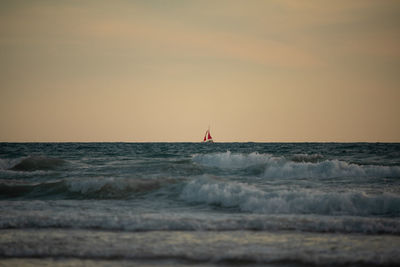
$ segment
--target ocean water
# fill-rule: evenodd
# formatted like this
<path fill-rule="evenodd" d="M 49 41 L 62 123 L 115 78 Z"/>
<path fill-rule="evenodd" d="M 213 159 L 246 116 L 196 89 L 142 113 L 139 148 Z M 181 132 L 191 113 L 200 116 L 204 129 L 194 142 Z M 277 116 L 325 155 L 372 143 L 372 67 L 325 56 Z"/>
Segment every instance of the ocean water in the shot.
<path fill-rule="evenodd" d="M 288 266 L 339 266 L 395 266 L 400 264 L 400 144 L 370 143 L 216 143 L 212 144 L 192 143 L 0 143 L 0 265 L 9 266 Z"/>

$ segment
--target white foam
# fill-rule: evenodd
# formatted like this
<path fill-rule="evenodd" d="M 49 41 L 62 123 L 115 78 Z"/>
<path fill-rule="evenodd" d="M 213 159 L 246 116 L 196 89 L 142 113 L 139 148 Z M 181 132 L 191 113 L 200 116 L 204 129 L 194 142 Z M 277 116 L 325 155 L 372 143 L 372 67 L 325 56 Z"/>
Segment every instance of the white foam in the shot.
<path fill-rule="evenodd" d="M 226 207 L 237 207 L 240 211 L 265 214 L 320 214 L 343 215 L 368 215 L 372 214 L 395 215 L 400 215 L 400 196 L 394 194 L 386 193 L 379 195 L 369 195 L 362 192 L 341 192 L 329 193 L 303 189 L 295 191 L 285 190 L 270 192 L 266 192 L 252 186 L 242 183 L 212 180 L 204 177 L 190 181 L 185 187 L 180 196 L 183 200 L 193 203 L 201 203 Z"/>
<path fill-rule="evenodd" d="M 53 266 L 54 264 L 47 259 L 57 260 L 56 266 L 107 266 L 111 265 L 132 266 L 214 266 L 218 265 L 231 266 L 239 265 L 252 266 L 266 265 L 281 266 L 398 266 L 400 259 L 398 251 L 399 238 L 387 235 L 370 236 L 358 235 L 321 234 L 311 233 L 288 232 L 280 233 L 244 231 L 204 232 L 193 231 L 187 232 L 171 232 L 167 231 L 134 233 L 105 231 L 48 230 L 22 231 L 12 229 L 3 231 L 0 241 L 0 252 L 2 256 L 2 263 L 36 266 L 37 260 L 41 260 L 38 265 Z M 9 262 L 10 258 L 18 261 Z"/>
<path fill-rule="evenodd" d="M 373 234 L 381 233 L 400 234 L 400 221 L 395 218 L 386 218 L 351 216 L 321 216 L 317 215 L 261 214 L 219 213 L 217 217 L 215 213 L 203 212 L 191 212 L 179 211 L 178 213 L 167 211 L 159 213 L 142 213 L 128 205 L 115 205 L 108 201 L 96 204 L 92 201 L 65 201 L 61 202 L 53 201 L 8 201 L 3 203 L 10 208 L 0 207 L 0 229 L 47 228 L 70 228 L 139 231 L 168 230 L 215 230 L 219 231 L 232 230 L 257 230 L 266 231 L 292 230 L 318 232 L 366 233 Z"/>
<path fill-rule="evenodd" d="M 322 161 L 324 159 L 323 155 L 319 154 L 294 154 L 290 159 L 295 162 L 312 162 L 314 163 Z"/>
<path fill-rule="evenodd" d="M 225 169 L 240 169 L 262 165 L 264 168 L 264 178 L 325 178 L 348 177 L 400 177 L 400 166 L 359 165 L 337 160 L 328 160 L 320 161 L 323 157 L 318 154 L 306 155 L 302 154 L 294 156 L 295 160 L 289 160 L 283 157 L 275 157 L 269 154 L 261 154 L 254 152 L 249 154 L 237 153 L 232 153 L 228 151 L 224 153 L 198 154 L 193 156 L 192 160 L 196 163 L 204 166 L 215 167 Z"/>
<path fill-rule="evenodd" d="M 264 177 L 269 178 L 325 178 L 348 177 L 400 177 L 400 167 L 396 166 L 388 166 L 362 165 L 352 164 L 337 160 L 326 160 L 318 163 L 304 162 L 280 161 L 275 161 L 266 166 L 264 174 Z"/>
<path fill-rule="evenodd" d="M 195 163 L 202 165 L 223 168 L 230 168 L 237 169 L 244 168 L 255 165 L 264 164 L 269 162 L 274 159 L 271 155 L 267 154 L 260 154 L 256 152 L 250 153 L 251 154 L 232 153 L 228 151 L 224 153 L 199 154 L 195 154 L 192 158 Z"/>

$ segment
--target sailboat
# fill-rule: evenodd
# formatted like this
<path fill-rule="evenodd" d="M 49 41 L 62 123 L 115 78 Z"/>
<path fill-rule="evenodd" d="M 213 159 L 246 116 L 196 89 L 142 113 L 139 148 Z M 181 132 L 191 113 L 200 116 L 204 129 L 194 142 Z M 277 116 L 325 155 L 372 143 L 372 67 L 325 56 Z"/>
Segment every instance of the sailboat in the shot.
<path fill-rule="evenodd" d="M 214 142 L 210 133 L 210 130 L 209 127 L 205 134 L 203 141 L 204 142 L 208 143 L 212 143 Z"/>

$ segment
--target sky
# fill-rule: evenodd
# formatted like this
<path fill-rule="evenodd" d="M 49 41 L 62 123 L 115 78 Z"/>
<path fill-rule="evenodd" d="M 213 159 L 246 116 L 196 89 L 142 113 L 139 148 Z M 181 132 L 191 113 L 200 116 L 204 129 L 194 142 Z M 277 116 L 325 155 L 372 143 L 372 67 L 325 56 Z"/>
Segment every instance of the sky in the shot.
<path fill-rule="evenodd" d="M 216 142 L 400 142 L 400 1 L 351 0 L 325 1 L 292 1 L 286 0 L 252 1 L 123 1 L 8 1 L 0 1 L 0 142 L 97 142 L 114 141 L 137 142 L 200 142 L 209 126 Z"/>

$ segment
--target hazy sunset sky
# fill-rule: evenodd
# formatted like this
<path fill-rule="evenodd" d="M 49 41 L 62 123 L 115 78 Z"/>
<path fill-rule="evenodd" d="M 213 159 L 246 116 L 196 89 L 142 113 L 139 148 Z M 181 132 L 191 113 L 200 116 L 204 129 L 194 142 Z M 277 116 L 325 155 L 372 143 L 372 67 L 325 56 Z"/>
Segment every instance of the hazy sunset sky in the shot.
<path fill-rule="evenodd" d="M 201 141 L 209 124 L 215 141 L 257 141 L 261 142 L 298 141 L 400 141 L 400 1 L 287 1 L 48 1 L 0 1 L 0 141 Z"/>

